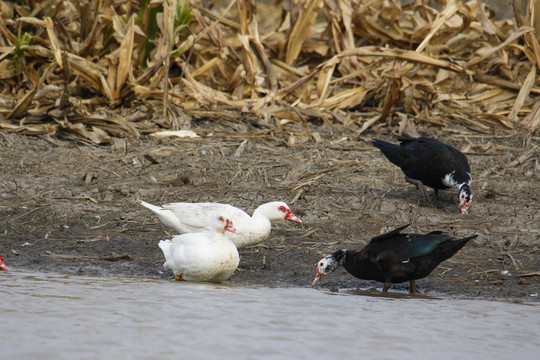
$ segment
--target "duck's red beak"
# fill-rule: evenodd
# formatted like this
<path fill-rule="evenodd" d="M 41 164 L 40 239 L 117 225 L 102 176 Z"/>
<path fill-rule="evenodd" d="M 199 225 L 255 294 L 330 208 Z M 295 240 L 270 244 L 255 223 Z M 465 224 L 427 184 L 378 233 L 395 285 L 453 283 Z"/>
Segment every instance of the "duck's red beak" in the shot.
<path fill-rule="evenodd" d="M 317 267 L 316 271 L 316 275 L 314 280 L 313 281 L 311 286 L 313 287 L 314 286 L 324 277 L 324 274 L 319 272 L 319 270 Z"/>
<path fill-rule="evenodd" d="M 9 268 L 3 263 L 3 259 L 0 255 L 0 269 L 4 270 L 5 271 L 9 271 Z"/>
<path fill-rule="evenodd" d="M 288 210 L 288 212 L 286 216 L 285 217 L 286 220 L 288 220 L 299 223 L 302 223 L 301 219 L 300 219 L 290 210 Z"/>
<path fill-rule="evenodd" d="M 233 222 L 227 219 L 227 224 L 225 228 L 225 230 L 231 232 L 235 234 L 239 234 L 238 233 L 235 227 L 234 228 Z"/>

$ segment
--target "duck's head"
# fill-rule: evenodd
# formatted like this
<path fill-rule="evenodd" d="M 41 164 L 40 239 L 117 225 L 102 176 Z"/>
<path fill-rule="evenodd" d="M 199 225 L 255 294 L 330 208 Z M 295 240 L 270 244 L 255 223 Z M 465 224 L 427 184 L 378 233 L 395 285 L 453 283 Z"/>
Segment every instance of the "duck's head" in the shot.
<path fill-rule="evenodd" d="M 338 268 L 338 267 L 342 266 L 345 261 L 348 250 L 344 249 L 345 250 L 340 250 L 323 258 L 318 262 L 316 270 L 316 274 L 315 278 L 312 283 L 312 287 L 318 283 L 324 276 L 332 272 Z"/>
<path fill-rule="evenodd" d="M 4 261 L 3 257 L 1 255 L 0 258 L 0 269 L 5 270 L 3 271 L 7 271 L 10 269 L 4 264 L 3 260 Z"/>
<path fill-rule="evenodd" d="M 254 213 L 259 213 L 267 218 L 272 221 L 283 220 L 287 220 L 299 223 L 303 223 L 293 212 L 286 203 L 279 201 L 275 202 L 271 202 L 266 204 L 261 205 Z"/>
<path fill-rule="evenodd" d="M 218 215 L 215 220 L 216 224 L 216 228 L 219 232 L 220 230 L 223 232 L 228 231 L 235 234 L 239 234 L 238 233 L 232 221 L 224 216 L 220 215 Z"/>
<path fill-rule="evenodd" d="M 468 209 L 472 202 L 473 195 L 468 184 L 465 184 L 460 187 L 459 194 L 459 206 L 461 213 L 462 214 L 466 214 L 468 213 Z"/>

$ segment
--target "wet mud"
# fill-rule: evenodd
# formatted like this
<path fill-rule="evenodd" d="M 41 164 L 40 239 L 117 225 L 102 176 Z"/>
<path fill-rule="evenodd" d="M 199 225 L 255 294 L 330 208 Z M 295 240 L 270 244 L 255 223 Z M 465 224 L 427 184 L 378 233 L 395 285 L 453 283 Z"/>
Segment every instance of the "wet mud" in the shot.
<path fill-rule="evenodd" d="M 361 249 L 373 236 L 405 224 L 411 224 L 408 231 L 423 232 L 442 230 L 458 237 L 480 235 L 425 279 L 416 282 L 419 290 L 429 295 L 504 299 L 537 303 L 540 290 L 540 171 L 538 151 L 529 156 L 520 135 L 484 135 L 462 131 L 435 132 L 427 129 L 422 135 L 434 136 L 466 152 L 472 169 L 474 198 L 469 216 L 459 215 L 456 190 L 441 191 L 441 205 L 434 207 L 425 201 L 415 187 L 405 182 L 402 173 L 369 144 L 372 137 L 394 140 L 396 136 L 384 131 L 363 138 L 345 129 L 311 128 L 317 136 L 301 137 L 301 128 L 258 136 L 257 132 L 219 132 L 202 126 L 195 131 L 204 136 L 194 139 L 169 139 L 117 140 L 113 146 L 97 147 L 59 139 L 0 134 L 0 157 L 2 164 L 0 179 L 0 252 L 8 266 L 27 270 L 108 276 L 125 276 L 173 279 L 172 273 L 162 268 L 164 260 L 157 243 L 174 235 L 173 231 L 164 227 L 151 212 L 136 203 L 137 198 L 155 204 L 179 201 L 197 202 L 208 201 L 228 203 L 251 212 L 263 202 L 279 200 L 286 201 L 304 223 L 275 222 L 270 237 L 261 245 L 240 250 L 240 266 L 228 283 L 243 286 L 310 286 L 315 273 L 315 264 L 322 257 L 340 248 Z M 381 288 L 382 284 L 356 279 L 341 269 L 326 277 L 317 287 L 357 289 Z M 408 289 L 408 283 L 393 285 L 390 291 Z"/>

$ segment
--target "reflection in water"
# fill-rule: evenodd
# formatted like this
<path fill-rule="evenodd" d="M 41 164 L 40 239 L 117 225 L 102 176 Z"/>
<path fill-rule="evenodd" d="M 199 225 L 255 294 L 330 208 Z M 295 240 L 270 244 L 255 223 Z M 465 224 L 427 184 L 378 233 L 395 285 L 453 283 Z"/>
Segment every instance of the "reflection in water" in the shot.
<path fill-rule="evenodd" d="M 354 292 L 336 293 L 308 288 L 255 288 L 134 278 L 101 278 L 11 271 L 0 275 L 0 286 L 3 295 L 0 304 L 0 353 L 3 359 L 31 359 L 44 358 L 65 359 L 148 359 L 157 357 L 191 359 L 222 358 L 252 359 L 271 358 L 305 358 L 314 356 L 331 358 L 416 359 L 508 359 L 536 359 L 540 348 L 539 306 L 490 301 L 400 297 L 356 296 Z"/>

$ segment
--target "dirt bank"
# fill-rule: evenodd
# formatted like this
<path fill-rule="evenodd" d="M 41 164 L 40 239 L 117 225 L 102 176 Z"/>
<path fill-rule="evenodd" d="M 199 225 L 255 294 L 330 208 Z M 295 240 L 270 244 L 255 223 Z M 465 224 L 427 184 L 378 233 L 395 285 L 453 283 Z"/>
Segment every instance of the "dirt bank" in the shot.
<path fill-rule="evenodd" d="M 72 142 L 0 133 L 0 158 L 3 164 L 0 179 L 0 251 L 7 265 L 15 269 L 63 272 L 79 274 L 138 276 L 171 279 L 173 274 L 162 268 L 163 256 L 156 242 L 174 235 L 147 210 L 136 204 L 138 198 L 157 204 L 175 201 L 215 201 L 233 204 L 250 212 L 265 201 L 285 200 L 304 223 L 276 223 L 268 240 L 262 245 L 241 251 L 241 266 L 229 281 L 234 284 L 272 286 L 309 286 L 314 276 L 315 263 L 322 257 L 339 248 L 361 248 L 372 236 L 410 222 L 412 231 L 444 230 L 456 236 L 480 235 L 418 284 L 420 290 L 428 293 L 470 297 L 514 299 L 537 303 L 540 285 L 540 170 L 538 150 L 527 153 L 535 145 L 522 145 L 532 140 L 503 134 L 486 136 L 459 129 L 442 134 L 424 129 L 421 134 L 435 136 L 467 152 L 472 167 L 474 199 L 470 216 L 459 215 L 456 191 L 442 192 L 444 208 L 434 208 L 425 203 L 416 189 L 404 181 L 402 173 L 369 144 L 370 137 L 358 137 L 346 129 L 311 127 L 317 142 L 298 136 L 303 130 L 292 125 L 287 131 L 269 132 L 262 138 L 255 132 L 215 132 L 202 122 L 195 131 L 204 136 L 194 139 L 171 139 L 117 140 L 114 146 L 92 147 Z M 339 271 L 323 279 L 320 286 L 365 287 L 382 285 L 353 278 L 344 271 Z M 393 134 L 380 132 L 374 136 L 393 140 Z"/>

